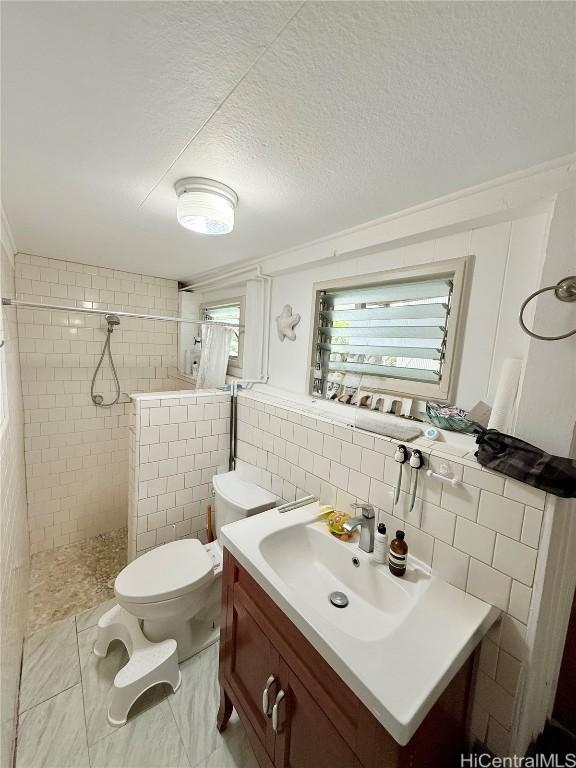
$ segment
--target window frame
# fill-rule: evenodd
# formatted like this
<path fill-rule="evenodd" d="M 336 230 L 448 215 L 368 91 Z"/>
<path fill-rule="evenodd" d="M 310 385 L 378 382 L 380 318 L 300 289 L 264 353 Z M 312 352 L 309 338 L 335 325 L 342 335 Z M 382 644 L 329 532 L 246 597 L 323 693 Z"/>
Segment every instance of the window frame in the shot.
<path fill-rule="evenodd" d="M 473 256 L 468 255 L 456 258 L 426 263 L 411 267 L 393 269 L 317 282 L 313 284 L 312 297 L 312 313 L 313 321 L 309 343 L 307 393 L 315 398 L 320 396 L 314 392 L 314 380 L 316 376 L 316 344 L 318 336 L 320 295 L 322 291 L 338 289 L 350 289 L 368 287 L 379 284 L 398 283 L 447 277 L 453 278 L 453 289 L 447 325 L 447 340 L 443 364 L 441 381 L 437 383 L 417 381 L 381 376 L 382 383 L 380 392 L 417 399 L 451 402 L 455 394 L 459 371 L 468 304 L 470 281 L 473 266 Z"/>
<path fill-rule="evenodd" d="M 215 309 L 233 306 L 239 306 L 240 311 L 239 316 L 238 345 L 238 354 L 237 358 L 228 358 L 227 375 L 241 378 L 243 371 L 244 336 L 245 312 L 245 296 L 239 296 L 218 300 L 213 300 L 202 302 L 199 307 L 201 320 L 200 323 L 204 322 L 204 314 L 211 309 Z"/>

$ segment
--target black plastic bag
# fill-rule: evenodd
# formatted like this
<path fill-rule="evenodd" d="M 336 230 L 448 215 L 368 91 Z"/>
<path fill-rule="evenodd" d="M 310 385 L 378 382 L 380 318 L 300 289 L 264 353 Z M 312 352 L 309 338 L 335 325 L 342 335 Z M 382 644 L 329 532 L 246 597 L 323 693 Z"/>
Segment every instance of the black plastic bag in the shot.
<path fill-rule="evenodd" d="M 570 459 L 552 455 L 515 437 L 502 433 L 494 429 L 489 429 L 478 435 L 476 441 L 479 447 L 475 455 L 482 466 L 513 478 L 529 485 L 560 497 L 576 498 L 576 461 Z"/>

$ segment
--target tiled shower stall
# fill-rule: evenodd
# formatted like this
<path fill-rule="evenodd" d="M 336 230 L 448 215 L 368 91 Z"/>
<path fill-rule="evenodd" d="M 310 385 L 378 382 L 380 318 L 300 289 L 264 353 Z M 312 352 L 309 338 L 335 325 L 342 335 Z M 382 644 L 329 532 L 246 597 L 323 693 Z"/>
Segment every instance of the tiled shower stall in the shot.
<path fill-rule="evenodd" d="M 96 407 L 90 400 L 91 381 L 107 335 L 104 317 L 73 311 L 80 307 L 149 314 L 178 315 L 178 286 L 176 281 L 18 253 L 15 260 L 15 299 L 70 307 L 61 311 L 18 308 L 18 320 L 25 429 L 25 450 L 28 496 L 28 520 L 32 553 L 48 550 L 126 526 L 128 499 L 128 433 L 131 393 L 161 391 L 183 387 L 170 378 L 169 369 L 177 365 L 177 323 L 124 317 L 112 335 L 111 344 L 122 392 L 119 403 L 109 408 Z M 105 358 L 95 388 L 108 401 L 115 388 L 109 362 Z"/>

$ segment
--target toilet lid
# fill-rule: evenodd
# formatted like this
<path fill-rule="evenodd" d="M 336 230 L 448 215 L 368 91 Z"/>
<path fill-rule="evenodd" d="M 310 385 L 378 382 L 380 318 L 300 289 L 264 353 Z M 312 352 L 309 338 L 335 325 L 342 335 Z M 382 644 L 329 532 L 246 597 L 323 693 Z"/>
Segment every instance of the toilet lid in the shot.
<path fill-rule="evenodd" d="M 116 578 L 114 587 L 116 595 L 128 602 L 141 603 L 156 602 L 177 597 L 197 589 L 210 581 L 213 577 L 213 560 L 198 539 L 185 539 L 167 543 L 154 549 L 139 557 L 126 566 Z"/>
<path fill-rule="evenodd" d="M 226 473 L 215 475 L 212 480 L 213 485 L 218 494 L 224 499 L 238 508 L 248 513 L 252 511 L 258 511 L 263 507 L 266 509 L 274 506 L 277 502 L 277 496 L 251 482 L 244 481 L 235 470 Z"/>

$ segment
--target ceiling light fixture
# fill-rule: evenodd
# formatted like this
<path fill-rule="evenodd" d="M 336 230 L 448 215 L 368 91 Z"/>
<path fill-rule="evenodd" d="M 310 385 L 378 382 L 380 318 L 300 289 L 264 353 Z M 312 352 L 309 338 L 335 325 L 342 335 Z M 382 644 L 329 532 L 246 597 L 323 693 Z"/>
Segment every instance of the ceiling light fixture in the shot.
<path fill-rule="evenodd" d="M 235 209 L 238 203 L 238 197 L 232 189 L 221 183 L 210 179 L 199 177 L 188 177 L 175 182 L 175 190 L 178 198 L 177 207 L 177 214 L 178 222 L 184 227 L 198 233 L 213 235 L 227 234 L 234 229 Z"/>

